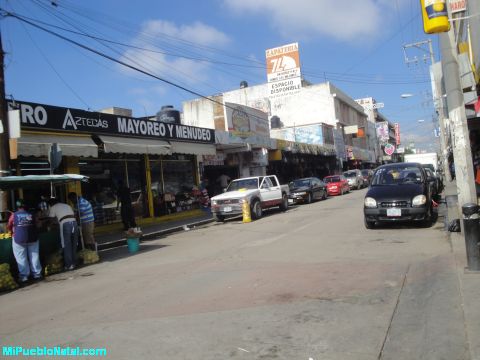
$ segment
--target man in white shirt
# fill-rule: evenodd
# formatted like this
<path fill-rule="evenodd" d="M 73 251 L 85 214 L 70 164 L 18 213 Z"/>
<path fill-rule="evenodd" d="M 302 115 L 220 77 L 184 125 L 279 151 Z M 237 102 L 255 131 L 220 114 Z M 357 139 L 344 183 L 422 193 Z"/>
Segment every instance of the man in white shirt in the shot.
<path fill-rule="evenodd" d="M 231 179 L 228 175 L 224 174 L 222 174 L 217 178 L 217 182 L 219 183 L 222 190 L 227 187 Z"/>
<path fill-rule="evenodd" d="M 79 230 L 78 227 L 73 210 L 68 204 L 60 203 L 56 198 L 51 198 L 49 201 L 48 217 L 57 219 L 60 229 L 60 234 L 61 242 L 64 254 L 64 260 L 65 270 L 74 270 L 76 263 L 76 254 L 78 243 Z"/>

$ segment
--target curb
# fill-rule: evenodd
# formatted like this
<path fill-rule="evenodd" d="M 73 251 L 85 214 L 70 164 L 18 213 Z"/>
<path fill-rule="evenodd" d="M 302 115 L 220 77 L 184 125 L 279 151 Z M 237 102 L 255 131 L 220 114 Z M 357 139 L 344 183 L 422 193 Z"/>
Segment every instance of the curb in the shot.
<path fill-rule="evenodd" d="M 211 219 L 202 220 L 195 222 L 181 225 L 170 228 L 160 230 L 152 231 L 153 232 L 143 234 L 141 238 L 141 242 L 153 240 L 162 235 L 166 235 L 180 231 L 184 231 L 184 227 L 193 227 L 198 226 L 205 225 L 214 221 L 213 218 Z M 128 245 L 127 244 L 126 237 L 119 238 L 120 239 L 100 244 L 98 244 L 98 249 L 99 251 Z"/>

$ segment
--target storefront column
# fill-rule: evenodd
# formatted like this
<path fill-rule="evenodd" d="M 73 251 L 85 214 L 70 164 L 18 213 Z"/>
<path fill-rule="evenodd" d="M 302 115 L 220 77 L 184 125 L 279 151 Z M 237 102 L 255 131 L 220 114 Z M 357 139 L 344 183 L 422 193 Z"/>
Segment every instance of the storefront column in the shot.
<path fill-rule="evenodd" d="M 146 190 L 148 206 L 149 217 L 153 217 L 154 215 L 153 196 L 151 186 L 151 174 L 150 161 L 147 153 L 144 156 L 145 169 L 146 173 L 146 185 L 147 189 Z"/>
<path fill-rule="evenodd" d="M 63 159 L 65 166 L 65 173 L 70 174 L 80 174 L 79 161 L 78 157 L 72 157 L 68 156 L 70 157 L 63 157 Z M 66 183 L 67 194 L 71 192 L 76 192 L 78 196 L 82 196 L 82 191 L 81 186 L 77 186 L 76 182 Z"/>

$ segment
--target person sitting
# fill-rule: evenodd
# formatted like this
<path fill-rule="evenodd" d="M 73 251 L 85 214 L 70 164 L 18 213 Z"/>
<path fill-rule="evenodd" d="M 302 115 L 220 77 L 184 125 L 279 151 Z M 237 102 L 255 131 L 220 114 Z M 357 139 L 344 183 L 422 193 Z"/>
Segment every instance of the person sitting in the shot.
<path fill-rule="evenodd" d="M 390 173 L 386 173 L 383 178 L 382 184 L 393 184 L 394 182 L 394 178 L 392 174 Z"/>

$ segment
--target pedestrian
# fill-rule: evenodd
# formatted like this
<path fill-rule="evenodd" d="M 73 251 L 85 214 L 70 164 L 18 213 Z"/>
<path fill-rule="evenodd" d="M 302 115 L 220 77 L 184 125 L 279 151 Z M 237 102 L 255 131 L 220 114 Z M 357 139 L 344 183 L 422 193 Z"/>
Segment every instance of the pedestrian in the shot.
<path fill-rule="evenodd" d="M 27 282 L 31 274 L 34 279 L 41 279 L 42 275 L 42 269 L 39 257 L 39 243 L 37 231 L 37 224 L 35 216 L 26 210 L 22 199 L 18 199 L 16 202 L 17 211 L 11 214 L 8 221 L 7 228 L 12 234 L 12 249 L 18 266 L 19 274 L 19 281 L 21 284 Z"/>
<path fill-rule="evenodd" d="M 78 239 L 79 231 L 77 221 L 76 221 L 73 209 L 67 204 L 59 202 L 56 198 L 51 198 L 49 201 L 49 208 L 48 217 L 52 218 L 56 218 L 59 224 L 61 244 L 63 249 L 65 270 L 72 270 L 76 267 Z"/>
<path fill-rule="evenodd" d="M 82 235 L 85 247 L 91 250 L 96 250 L 95 238 L 94 237 L 95 219 L 94 215 L 93 208 L 90 202 L 81 196 L 77 196 L 76 192 L 71 192 L 68 194 L 68 198 L 79 212 L 78 217 L 82 231 Z"/>
<path fill-rule="evenodd" d="M 219 182 L 220 188 L 221 186 L 222 191 L 227 187 L 231 179 L 228 175 L 224 174 L 221 174 L 216 180 L 218 184 Z"/>
<path fill-rule="evenodd" d="M 125 185 L 122 180 L 119 183 L 119 188 L 117 192 L 117 211 L 120 205 L 120 211 L 123 225 L 126 232 L 128 229 L 137 227 L 135 220 L 133 208 L 132 209 L 131 193 L 130 188 Z"/>
<path fill-rule="evenodd" d="M 201 194 L 200 201 L 201 204 L 203 208 L 208 208 L 210 205 L 210 199 L 209 194 L 207 188 L 209 184 L 208 178 L 204 178 L 200 183 L 199 188 Z"/>

